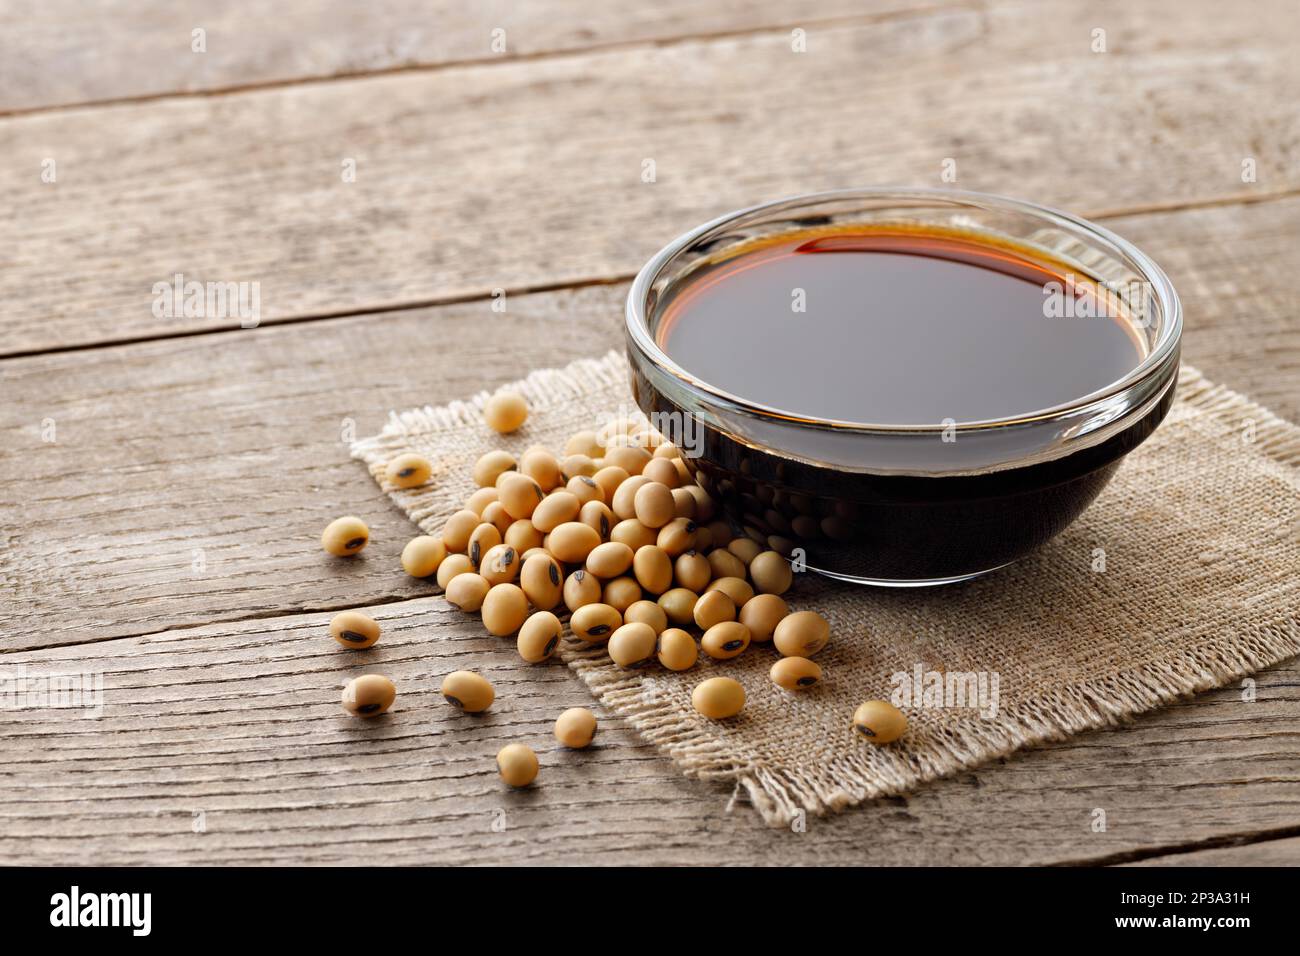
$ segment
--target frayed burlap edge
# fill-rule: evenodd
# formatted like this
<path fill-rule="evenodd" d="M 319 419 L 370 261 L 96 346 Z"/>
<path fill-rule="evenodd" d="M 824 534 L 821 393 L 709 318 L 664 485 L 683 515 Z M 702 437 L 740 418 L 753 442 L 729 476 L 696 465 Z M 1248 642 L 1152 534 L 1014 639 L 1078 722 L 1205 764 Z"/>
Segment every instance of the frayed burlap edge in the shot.
<path fill-rule="evenodd" d="M 1300 629 L 1292 618 L 1288 625 L 1267 626 L 1249 635 L 1223 634 L 1190 651 L 1138 669 L 1045 692 L 1033 701 L 1001 711 L 997 721 L 966 722 L 947 729 L 943 740 L 930 740 L 929 751 L 881 758 L 877 749 L 871 747 L 833 765 L 804 771 L 770 766 L 753 754 L 737 750 L 738 741 L 719 733 L 671 695 L 646 693 L 644 674 L 615 668 L 602 649 L 569 640 L 561 652 L 565 661 L 604 706 L 628 720 L 644 738 L 672 759 L 686 775 L 737 784 L 769 826 L 787 826 L 801 811 L 821 815 L 873 799 L 908 792 L 923 783 L 982 765 L 1020 749 L 1063 740 L 1080 732 L 1121 724 L 1141 713 L 1226 684 L 1300 654 Z M 1284 470 L 1300 467 L 1300 428 L 1231 390 L 1207 381 L 1200 372 L 1186 365 L 1181 369 L 1178 400 L 1237 429 L 1245 419 L 1254 422 L 1254 448 Z M 484 391 L 468 401 L 392 414 L 381 434 L 353 443 L 352 456 L 365 462 L 382 487 L 385 462 L 405 448 L 410 434 L 482 424 L 481 411 L 490 394 Z M 593 392 L 626 381 L 626 363 L 619 353 L 611 352 L 602 358 L 580 360 L 563 369 L 541 369 L 509 387 L 522 392 L 537 415 L 559 403 L 580 400 Z M 407 491 L 385 488 L 394 501 L 426 531 L 435 532 L 462 501 L 439 484 L 437 469 L 427 486 Z"/>

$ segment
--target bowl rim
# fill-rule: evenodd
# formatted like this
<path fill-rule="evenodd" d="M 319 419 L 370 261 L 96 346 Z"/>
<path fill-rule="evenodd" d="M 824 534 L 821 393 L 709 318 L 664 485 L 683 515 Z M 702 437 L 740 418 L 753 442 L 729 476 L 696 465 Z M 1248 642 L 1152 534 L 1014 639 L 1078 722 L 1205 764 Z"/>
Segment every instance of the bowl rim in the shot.
<path fill-rule="evenodd" d="M 1109 410 L 1115 398 L 1162 372 L 1179 350 L 1183 323 L 1181 302 L 1170 280 L 1158 264 L 1133 243 L 1094 222 L 1050 206 L 993 193 L 942 188 L 881 186 L 830 190 L 792 195 L 728 212 L 683 233 L 662 247 L 638 272 L 627 295 L 624 327 L 629 339 L 648 359 L 690 388 L 749 414 L 790 424 L 876 434 L 902 433 L 909 434 L 978 431 L 1033 423 Z M 1120 380 L 1068 402 L 1003 418 L 942 423 L 873 423 L 812 417 L 756 402 L 715 386 L 689 372 L 665 353 L 650 332 L 646 309 L 648 293 L 661 272 L 677 255 L 707 233 L 746 217 L 785 206 L 795 207 L 852 198 L 926 202 L 1015 212 L 1042 220 L 1045 224 L 1066 225 L 1098 236 L 1128 258 L 1156 295 L 1163 319 L 1158 336 L 1148 355 Z"/>

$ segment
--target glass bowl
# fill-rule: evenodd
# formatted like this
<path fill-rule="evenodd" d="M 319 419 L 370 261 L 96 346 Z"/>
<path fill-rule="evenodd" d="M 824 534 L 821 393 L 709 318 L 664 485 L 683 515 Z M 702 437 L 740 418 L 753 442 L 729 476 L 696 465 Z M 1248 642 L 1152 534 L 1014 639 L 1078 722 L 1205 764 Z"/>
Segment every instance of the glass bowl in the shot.
<path fill-rule="evenodd" d="M 1091 222 L 1028 202 L 974 192 L 916 189 L 862 189 L 799 196 L 740 210 L 699 226 L 669 243 L 645 265 L 633 282 L 626 307 L 626 339 L 635 401 L 661 431 L 678 444 L 700 483 L 719 500 L 735 530 L 781 552 L 801 566 L 840 579 L 885 586 L 922 586 L 962 580 L 999 568 L 1031 552 L 1063 530 L 1097 497 L 1125 456 L 1155 429 L 1172 403 L 1178 370 L 1182 321 L 1179 300 L 1167 277 L 1151 259 L 1124 239 Z M 784 232 L 853 228 L 933 230 L 1006 249 L 1085 278 L 1120 308 L 1143 357 L 1123 379 L 1064 403 L 1001 420 L 873 424 L 866 408 L 861 421 L 819 419 L 768 406 L 700 379 L 666 354 L 656 335 L 665 305 L 701 270 Z M 815 384 L 817 369 L 806 369 L 808 381 Z"/>

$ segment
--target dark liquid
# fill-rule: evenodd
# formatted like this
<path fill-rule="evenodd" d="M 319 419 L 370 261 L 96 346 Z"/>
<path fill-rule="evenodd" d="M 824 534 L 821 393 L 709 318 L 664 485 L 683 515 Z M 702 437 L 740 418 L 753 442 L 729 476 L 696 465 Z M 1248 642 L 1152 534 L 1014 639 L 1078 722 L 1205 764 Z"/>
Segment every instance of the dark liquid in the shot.
<path fill-rule="evenodd" d="M 893 425 L 982 421 L 1016 416 L 1072 401 L 1121 380 L 1143 360 L 1143 351 L 1128 319 L 1098 305 L 1091 281 L 1059 273 L 1010 250 L 938 234 L 882 233 L 804 235 L 767 244 L 698 273 L 661 310 L 656 336 L 663 350 L 685 370 L 705 382 L 749 401 L 808 418 Z M 1067 315 L 1044 313 L 1049 282 L 1072 298 Z"/>
<path fill-rule="evenodd" d="M 663 350 L 692 376 L 744 399 L 801 418 L 893 425 L 932 425 L 1014 417 L 1079 399 L 1127 376 L 1146 356 L 1144 341 L 1114 302 L 1089 276 L 1076 277 L 993 240 L 986 244 L 945 232 L 825 230 L 796 233 L 751 244 L 694 273 L 666 292 L 655 314 L 654 331 Z M 949 579 L 995 568 L 1025 555 L 1055 536 L 1094 500 L 1127 453 L 1144 440 L 1166 414 L 1174 395 L 1171 386 L 1148 411 L 1111 437 L 1061 457 L 985 471 L 962 469 L 963 440 L 938 446 L 956 474 L 910 473 L 872 455 L 888 455 L 892 444 L 873 445 L 857 467 L 835 467 L 735 438 L 714 426 L 703 426 L 699 456 L 689 460 L 700 482 L 721 501 L 736 530 L 790 556 L 799 548 L 809 568 L 861 579 L 916 582 Z M 634 365 L 632 383 L 637 402 L 646 413 L 684 413 Z M 1044 286 L 1055 281 L 1072 302 L 1064 314 L 1046 315 Z M 806 295 L 806 312 L 791 310 L 795 289 Z M 834 440 L 824 429 L 808 428 L 809 441 Z"/>

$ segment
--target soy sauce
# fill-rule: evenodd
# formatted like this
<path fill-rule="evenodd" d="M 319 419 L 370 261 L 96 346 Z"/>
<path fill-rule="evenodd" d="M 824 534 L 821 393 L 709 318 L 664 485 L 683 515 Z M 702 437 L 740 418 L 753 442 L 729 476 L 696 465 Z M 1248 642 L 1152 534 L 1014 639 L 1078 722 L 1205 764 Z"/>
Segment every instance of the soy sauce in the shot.
<path fill-rule="evenodd" d="M 1121 430 L 1058 457 L 1026 455 L 1025 463 L 989 468 L 964 458 L 971 443 L 933 437 L 937 469 L 919 471 L 891 458 L 901 446 L 889 440 L 860 444 L 860 459 L 845 463 L 859 439 L 826 422 L 918 427 L 921 435 L 938 424 L 998 421 L 1013 446 L 1029 414 L 1079 400 L 1125 379 L 1148 355 L 1147 340 L 1117 294 L 1089 275 L 1074 275 L 1063 263 L 995 237 L 934 228 L 836 226 L 806 229 L 728 246 L 674 279 L 656 298 L 649 322 L 661 350 L 691 377 L 767 410 L 773 419 L 801 429 L 801 454 L 732 434 L 726 415 L 702 424 L 699 447 L 686 463 L 722 506 L 735 531 L 829 575 L 884 584 L 917 584 L 956 580 L 1007 564 L 1043 545 L 1073 521 L 1101 492 L 1127 453 L 1138 446 L 1163 419 L 1174 397 L 1172 385 Z M 649 414 L 692 417 L 633 363 L 630 383 L 639 406 Z"/>
<path fill-rule="evenodd" d="M 1090 278 L 1071 274 L 1006 247 L 948 234 L 883 230 L 857 233 L 805 231 L 761 242 L 695 273 L 661 308 L 655 336 L 667 355 L 699 380 L 760 405 L 813 419 L 893 425 L 986 421 L 1013 417 L 1063 404 L 1108 387 L 1130 373 L 1145 357 L 1145 341 Z"/>

